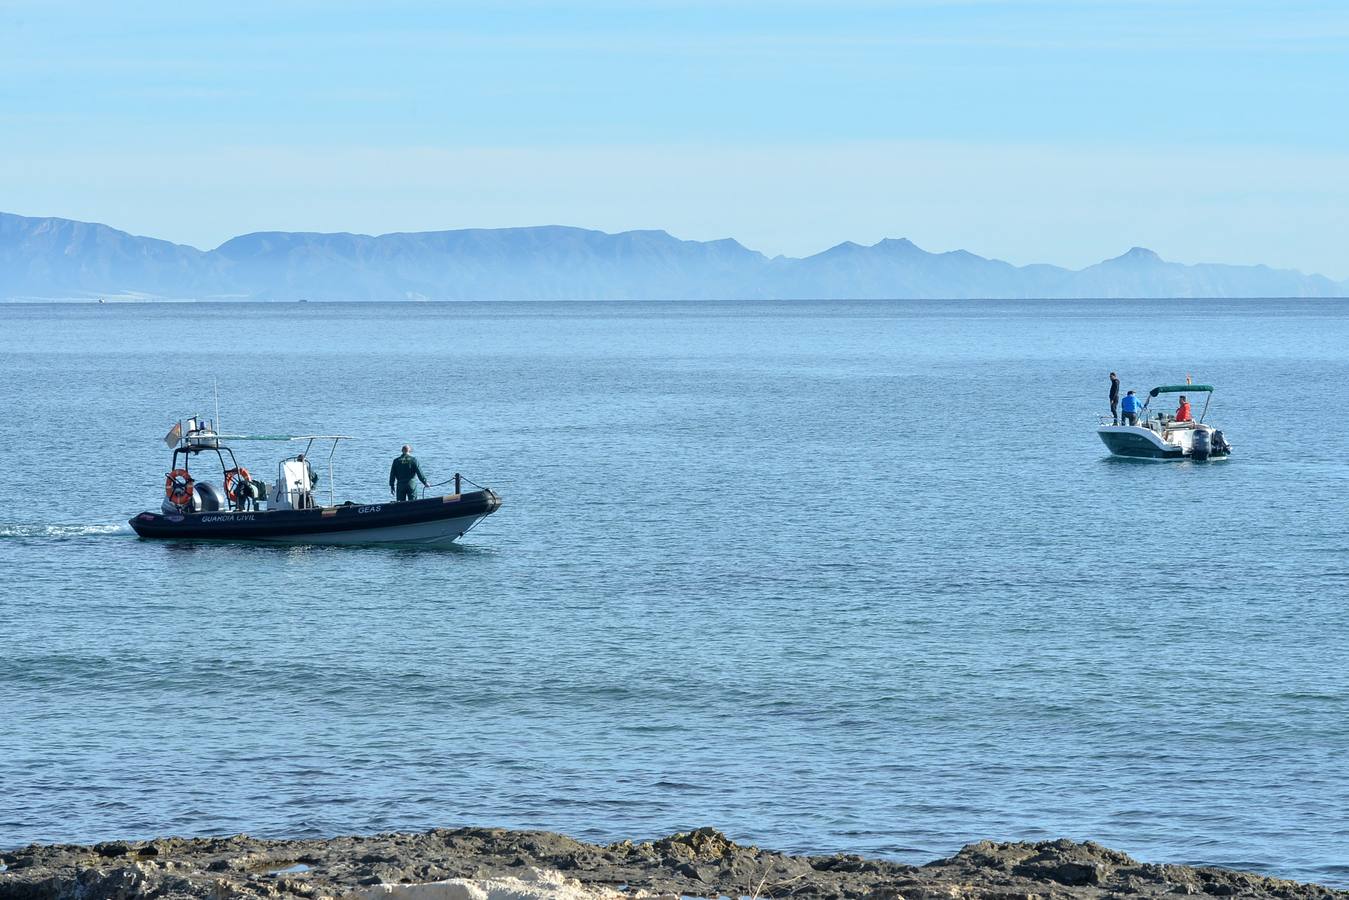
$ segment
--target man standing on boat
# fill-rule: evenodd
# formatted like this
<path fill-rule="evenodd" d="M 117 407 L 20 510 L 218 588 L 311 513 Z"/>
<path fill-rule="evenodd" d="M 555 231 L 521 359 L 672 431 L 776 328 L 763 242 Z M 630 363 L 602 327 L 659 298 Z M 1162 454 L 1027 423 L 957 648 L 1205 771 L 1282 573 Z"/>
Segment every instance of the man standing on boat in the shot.
<path fill-rule="evenodd" d="M 409 445 L 404 445 L 400 456 L 395 459 L 391 466 L 389 477 L 389 485 L 399 502 L 416 499 L 416 493 L 412 483 L 414 478 L 420 480 L 423 487 L 429 486 L 428 481 L 422 472 L 416 458 L 411 455 L 412 449 Z"/>
<path fill-rule="evenodd" d="M 1134 391 L 1130 390 L 1123 399 L 1121 405 L 1123 416 L 1123 424 L 1136 426 L 1138 424 L 1139 414 L 1142 408 L 1142 404 L 1135 395 Z"/>
<path fill-rule="evenodd" d="M 1109 399 L 1113 422 L 1114 425 L 1119 425 L 1118 406 L 1119 400 L 1120 382 L 1116 373 L 1110 371 L 1109 376 L 1110 380 Z"/>

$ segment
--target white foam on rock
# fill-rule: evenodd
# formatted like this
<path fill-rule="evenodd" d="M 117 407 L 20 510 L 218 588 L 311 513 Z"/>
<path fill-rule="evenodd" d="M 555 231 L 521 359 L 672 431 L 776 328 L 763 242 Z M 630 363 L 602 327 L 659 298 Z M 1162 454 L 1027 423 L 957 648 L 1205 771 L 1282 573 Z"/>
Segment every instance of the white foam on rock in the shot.
<path fill-rule="evenodd" d="M 646 897 L 655 900 L 675 900 L 674 895 L 654 895 L 644 891 L 622 891 L 602 886 L 587 886 L 554 870 L 531 869 L 522 877 L 507 877 L 488 879 L 451 879 L 442 881 L 412 884 L 382 884 L 359 889 L 347 894 L 343 900 L 639 900 Z"/>

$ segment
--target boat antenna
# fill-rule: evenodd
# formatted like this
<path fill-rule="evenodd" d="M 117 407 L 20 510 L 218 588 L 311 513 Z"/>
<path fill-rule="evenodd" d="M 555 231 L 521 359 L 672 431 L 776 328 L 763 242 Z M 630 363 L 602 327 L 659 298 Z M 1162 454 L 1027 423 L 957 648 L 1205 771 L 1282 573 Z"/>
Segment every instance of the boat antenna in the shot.
<path fill-rule="evenodd" d="M 213 375 L 213 384 L 215 408 L 215 430 L 218 435 L 222 432 L 220 421 L 218 390 L 218 379 Z"/>

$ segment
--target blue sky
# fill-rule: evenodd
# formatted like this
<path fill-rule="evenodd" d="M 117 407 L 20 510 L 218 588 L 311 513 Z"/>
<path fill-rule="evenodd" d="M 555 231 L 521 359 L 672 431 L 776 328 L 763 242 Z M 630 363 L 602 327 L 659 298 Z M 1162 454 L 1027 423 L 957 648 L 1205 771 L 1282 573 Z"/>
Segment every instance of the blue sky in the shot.
<path fill-rule="evenodd" d="M 1349 278 L 1349 5 L 1342 2 L 848 2 L 630 2 L 364 3 L 96 4 L 0 1 L 0 211 L 88 219 L 207 248 L 241 232 L 266 229 L 383 231 L 560 223 L 614 230 L 655 227 L 695 240 L 731 236 L 767 253 L 813 253 L 839 241 L 906 236 L 930 250 L 961 248 L 1014 261 L 1085 265 L 1140 243 L 1179 261 L 1263 262 Z"/>

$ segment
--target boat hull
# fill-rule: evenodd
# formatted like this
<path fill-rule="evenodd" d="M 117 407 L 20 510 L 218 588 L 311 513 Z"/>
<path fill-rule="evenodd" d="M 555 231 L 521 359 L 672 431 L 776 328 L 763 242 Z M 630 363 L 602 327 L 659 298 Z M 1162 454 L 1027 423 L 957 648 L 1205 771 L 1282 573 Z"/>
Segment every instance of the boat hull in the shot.
<path fill-rule="evenodd" d="M 437 546 L 451 543 L 500 506 L 500 497 L 490 489 L 462 494 L 408 501 L 360 505 L 356 504 L 300 510 L 285 509 L 247 512 L 215 512 L 170 514 L 143 512 L 128 521 L 139 537 L 153 539 L 255 541 L 291 544 L 363 545 L 386 544 Z"/>
<path fill-rule="evenodd" d="M 1154 460 L 1177 460 L 1191 458 L 1190 433 L 1183 431 L 1177 433 L 1178 443 L 1167 442 L 1154 430 L 1138 426 L 1120 425 L 1098 427 L 1098 435 L 1112 455 L 1131 458 Z M 1209 459 L 1226 458 L 1228 452 L 1211 452 Z"/>

